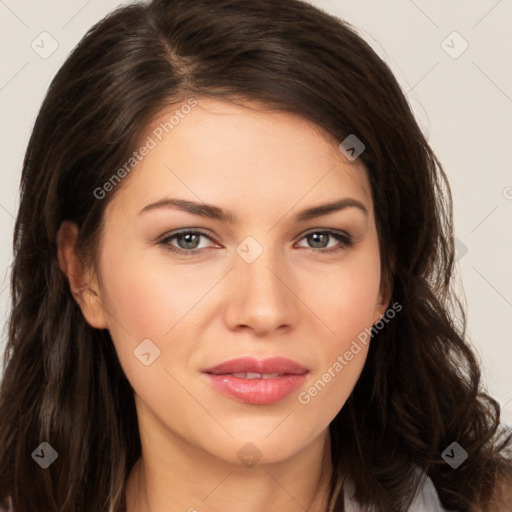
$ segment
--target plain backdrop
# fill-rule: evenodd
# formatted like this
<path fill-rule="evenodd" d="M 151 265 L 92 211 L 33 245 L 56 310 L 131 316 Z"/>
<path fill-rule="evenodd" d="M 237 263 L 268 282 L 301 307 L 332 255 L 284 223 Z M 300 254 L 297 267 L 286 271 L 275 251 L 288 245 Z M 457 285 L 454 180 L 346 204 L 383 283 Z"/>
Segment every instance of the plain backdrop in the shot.
<path fill-rule="evenodd" d="M 512 425 L 512 327 L 512 169 L 511 165 L 512 103 L 512 36 L 512 2 L 508 0 L 450 0 L 394 0 L 390 1 L 346 0 L 310 0 L 313 4 L 348 21 L 391 67 L 404 91 L 428 140 L 441 161 L 450 181 L 453 197 L 458 260 L 457 286 L 459 295 L 467 304 L 468 334 L 481 362 L 487 389 L 503 404 L 505 421 Z M 10 304 L 9 273 L 12 260 L 12 235 L 18 203 L 18 188 L 24 152 L 39 108 L 50 81 L 71 50 L 94 23 L 122 2 L 114 0 L 22 0 L 0 0 L 0 37 L 2 64 L 0 83 L 1 140 L 0 221 L 0 324 L 4 326 L 0 340 L 0 354 L 6 341 L 6 322 Z"/>

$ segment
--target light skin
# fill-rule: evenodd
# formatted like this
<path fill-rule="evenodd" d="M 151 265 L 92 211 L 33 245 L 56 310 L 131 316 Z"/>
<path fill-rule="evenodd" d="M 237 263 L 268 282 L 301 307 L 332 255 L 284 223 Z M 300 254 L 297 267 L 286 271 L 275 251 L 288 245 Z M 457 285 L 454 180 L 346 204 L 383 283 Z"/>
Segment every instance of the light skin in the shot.
<path fill-rule="evenodd" d="M 331 467 L 328 426 L 347 400 L 363 368 L 368 348 L 363 348 L 308 404 L 299 403 L 297 394 L 310 388 L 345 353 L 357 335 L 380 320 L 390 302 L 381 288 L 380 256 L 371 191 L 366 171 L 359 161 L 350 162 L 338 151 L 336 142 L 316 126 L 294 115 L 266 111 L 198 97 L 199 104 L 132 170 L 107 207 L 97 270 L 84 268 L 74 250 L 77 227 L 65 221 L 59 232 L 59 261 L 84 316 L 92 327 L 109 330 L 125 374 L 134 389 L 143 453 L 127 480 L 127 512 L 223 511 L 260 512 L 325 511 Z M 201 370 L 244 355 L 263 359 L 279 355 L 298 362 L 309 370 L 304 385 L 285 399 L 270 405 L 250 405 L 228 397 L 213 388 Z M 142 209 L 167 197 L 214 205 L 232 213 L 237 222 L 204 217 L 171 206 Z M 358 201 L 366 210 L 352 206 L 299 221 L 297 217 L 303 210 L 348 198 Z M 147 367 L 133 353 L 146 338 L 159 348 L 161 354 Z M 236 249 L 249 236 L 264 250 L 251 264 Z M 202 230 L 207 236 L 175 237 L 160 245 L 163 238 L 185 228 Z M 140 137 L 143 142 L 176 106 L 158 115 Z M 237 453 L 250 442 L 249 454 L 260 459 L 250 468 Z M 347 245 L 325 231 L 351 235 L 353 244 Z M 190 252 L 186 255 L 172 253 L 167 246 Z M 257 246 L 243 246 L 251 253 Z M 339 246 L 340 252 L 324 252 Z"/>

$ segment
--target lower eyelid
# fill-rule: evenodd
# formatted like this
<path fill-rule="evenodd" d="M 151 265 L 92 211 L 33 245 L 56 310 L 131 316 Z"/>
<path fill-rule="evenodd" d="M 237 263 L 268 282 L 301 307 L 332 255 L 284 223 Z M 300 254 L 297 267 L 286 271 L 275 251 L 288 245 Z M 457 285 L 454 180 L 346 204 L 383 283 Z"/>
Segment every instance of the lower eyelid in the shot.
<path fill-rule="evenodd" d="M 171 241 L 174 241 L 180 237 L 189 234 L 199 235 L 201 237 L 207 239 L 214 244 L 220 245 L 213 237 L 204 233 L 197 231 L 184 231 L 176 233 L 164 237 L 159 243 L 165 245 L 170 245 L 174 248 L 180 251 L 189 252 L 197 252 L 206 249 L 212 248 L 211 246 L 198 249 L 189 249 L 189 250 L 181 248 L 171 244 Z"/>
<path fill-rule="evenodd" d="M 326 234 L 330 236 L 330 237 L 343 245 L 348 245 L 352 244 L 353 240 L 351 236 L 347 233 L 339 233 L 335 231 L 318 230 L 316 231 L 312 231 L 302 236 L 298 241 L 299 242 L 305 239 L 309 236 L 316 233 Z M 310 247 L 308 249 L 315 249 Z"/>
<path fill-rule="evenodd" d="M 159 244 L 169 246 L 178 252 L 187 253 L 198 253 L 205 250 L 217 248 L 212 246 L 204 247 L 197 249 L 183 249 L 172 244 L 169 242 L 176 240 L 179 236 L 183 236 L 189 234 L 195 234 L 207 239 L 213 244 L 220 245 L 211 235 L 198 231 L 180 231 L 180 232 L 168 235 L 161 239 Z M 317 230 L 315 231 L 311 231 L 303 235 L 297 242 L 297 243 L 305 239 L 309 236 L 315 233 L 320 233 L 327 234 L 338 242 L 338 244 L 332 247 L 318 249 L 313 247 L 299 246 L 302 248 L 311 250 L 315 252 L 327 252 L 330 250 L 336 250 L 340 243 L 342 248 L 352 245 L 353 241 L 352 237 L 347 233 L 339 233 L 335 231 L 321 230 Z"/>

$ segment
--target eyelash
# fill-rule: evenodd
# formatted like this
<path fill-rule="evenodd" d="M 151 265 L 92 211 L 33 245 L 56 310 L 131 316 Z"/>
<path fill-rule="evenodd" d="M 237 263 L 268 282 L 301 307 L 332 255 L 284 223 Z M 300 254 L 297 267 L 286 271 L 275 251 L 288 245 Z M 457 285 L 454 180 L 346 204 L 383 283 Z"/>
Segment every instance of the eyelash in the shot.
<path fill-rule="evenodd" d="M 195 256 L 210 248 L 184 250 L 170 244 L 170 241 L 176 238 L 190 234 L 203 236 L 214 242 L 216 241 L 208 234 L 200 230 L 186 230 L 164 236 L 165 237 L 157 243 L 160 245 L 165 246 L 165 249 L 177 254 L 189 256 Z M 352 246 L 354 242 L 351 236 L 346 233 L 329 230 L 314 230 L 306 233 L 299 241 L 313 234 L 327 234 L 342 243 L 341 244 L 329 249 L 317 249 L 309 247 L 301 247 L 316 253 L 323 253 L 334 254 Z"/>

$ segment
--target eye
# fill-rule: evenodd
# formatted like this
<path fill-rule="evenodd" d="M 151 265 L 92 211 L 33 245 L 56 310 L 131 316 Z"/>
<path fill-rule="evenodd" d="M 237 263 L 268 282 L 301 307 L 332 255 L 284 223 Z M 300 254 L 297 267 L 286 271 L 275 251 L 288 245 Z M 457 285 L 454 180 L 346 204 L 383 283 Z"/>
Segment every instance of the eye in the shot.
<path fill-rule="evenodd" d="M 209 240 L 210 242 L 214 242 L 213 238 L 204 232 L 199 230 L 185 230 L 173 233 L 166 236 L 157 243 L 162 245 L 168 250 L 175 253 L 192 256 L 200 253 L 204 251 L 215 247 L 211 245 L 201 245 L 201 239 Z M 301 239 L 306 241 L 310 246 L 298 245 L 317 253 L 333 253 L 345 249 L 353 244 L 353 239 L 349 234 L 330 230 L 316 230 L 308 233 Z M 337 240 L 337 244 L 331 244 L 329 243 Z"/>
<path fill-rule="evenodd" d="M 351 236 L 347 233 L 327 230 L 324 231 L 320 230 L 310 232 L 304 236 L 301 240 L 305 240 L 311 246 L 298 245 L 312 250 L 315 252 L 326 252 L 328 253 L 340 251 L 354 244 Z M 329 245 L 329 242 L 334 240 L 339 244 Z"/>
<path fill-rule="evenodd" d="M 211 237 L 201 231 L 193 230 L 195 231 L 188 230 L 174 233 L 165 237 L 158 243 L 165 246 L 170 251 L 183 254 L 191 254 L 195 252 L 201 252 L 202 248 L 207 250 L 208 246 L 200 246 L 201 238 L 213 241 Z"/>

